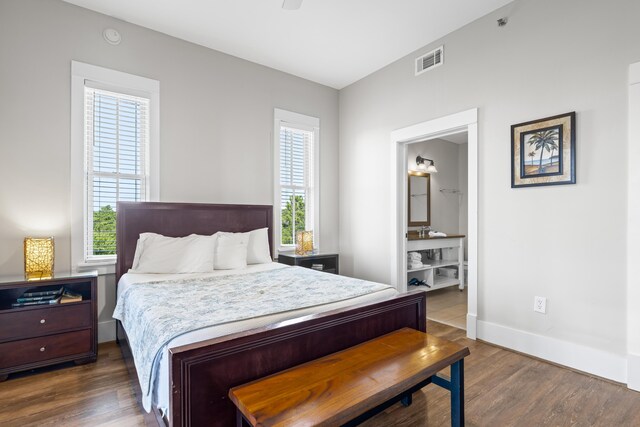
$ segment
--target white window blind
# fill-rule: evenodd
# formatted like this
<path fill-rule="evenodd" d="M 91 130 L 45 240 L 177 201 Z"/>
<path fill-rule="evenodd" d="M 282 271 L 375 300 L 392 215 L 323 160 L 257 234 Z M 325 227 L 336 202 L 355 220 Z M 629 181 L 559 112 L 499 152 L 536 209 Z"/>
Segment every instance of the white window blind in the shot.
<path fill-rule="evenodd" d="M 296 231 L 313 230 L 314 224 L 314 133 L 313 129 L 305 129 L 304 127 L 281 122 L 279 136 L 279 168 L 280 240 L 280 246 L 294 245 Z"/>
<path fill-rule="evenodd" d="M 148 197 L 149 99 L 105 90 L 92 87 L 86 81 L 85 86 L 85 172 L 86 185 L 85 260 L 91 260 L 109 258 L 114 258 L 116 253 L 116 201 L 146 201 Z"/>

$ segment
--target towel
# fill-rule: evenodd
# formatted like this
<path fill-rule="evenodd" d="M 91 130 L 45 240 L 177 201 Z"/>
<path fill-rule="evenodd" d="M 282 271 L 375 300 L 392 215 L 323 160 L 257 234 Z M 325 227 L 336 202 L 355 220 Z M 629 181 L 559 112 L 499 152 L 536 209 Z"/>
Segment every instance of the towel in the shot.
<path fill-rule="evenodd" d="M 420 261 L 422 259 L 422 255 L 418 252 L 409 252 L 408 255 L 408 259 L 411 260 L 416 260 Z"/>
<path fill-rule="evenodd" d="M 429 237 L 446 237 L 447 235 L 446 233 L 435 231 L 430 231 L 429 233 Z"/>
<path fill-rule="evenodd" d="M 423 267 L 423 264 L 420 262 L 410 262 L 408 266 L 410 270 L 411 269 L 415 269 Z"/>

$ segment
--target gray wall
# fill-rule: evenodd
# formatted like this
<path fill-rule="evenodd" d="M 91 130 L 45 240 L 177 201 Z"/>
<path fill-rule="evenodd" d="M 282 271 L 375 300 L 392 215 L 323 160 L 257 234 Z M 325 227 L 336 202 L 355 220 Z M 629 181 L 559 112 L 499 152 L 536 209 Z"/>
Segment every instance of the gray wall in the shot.
<path fill-rule="evenodd" d="M 337 165 L 338 153 L 338 94 L 336 90 L 109 17 L 55 0 L 2 0 L 0 6 L 0 197 L 0 274 L 20 274 L 23 268 L 22 239 L 29 235 L 54 235 L 56 244 L 56 271 L 70 269 L 70 179 L 70 147 L 70 63 L 75 60 L 160 80 L 160 169 L 160 200 L 220 203 L 272 204 L 272 148 L 273 108 L 277 107 L 321 118 L 320 158 L 320 224 L 323 249 L 336 250 L 338 245 Z M 101 280 L 100 322 L 110 321 L 113 307 L 113 277 Z M 111 26 L 121 32 L 123 40 L 120 46 L 111 46 L 102 39 L 102 30 Z"/>
<path fill-rule="evenodd" d="M 340 91 L 340 234 L 341 270 L 346 274 L 389 283 L 391 254 L 390 205 L 391 165 L 389 160 L 391 131 L 417 123 L 476 107 L 479 111 L 479 320 L 622 355 L 626 344 L 625 300 L 626 296 L 625 257 L 626 222 L 627 78 L 628 65 L 640 60 L 640 2 L 636 0 L 609 2 L 593 0 L 525 0 L 488 15 Z M 510 125 L 575 110 L 577 114 L 577 185 L 510 189 Z M 443 44 L 445 48 L 444 65 L 415 78 L 413 70 L 415 57 Z M 548 297 L 546 316 L 532 312 L 534 295 Z M 498 29 L 495 20 L 510 10 L 508 26 Z"/>

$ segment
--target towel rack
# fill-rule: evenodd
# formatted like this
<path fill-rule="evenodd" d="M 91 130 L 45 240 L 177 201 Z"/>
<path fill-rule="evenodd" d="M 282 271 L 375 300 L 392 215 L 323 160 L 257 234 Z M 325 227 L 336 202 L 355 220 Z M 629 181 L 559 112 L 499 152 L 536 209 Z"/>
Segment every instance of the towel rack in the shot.
<path fill-rule="evenodd" d="M 455 189 L 440 189 L 439 191 L 442 193 L 458 194 L 460 195 L 464 194 L 459 190 Z"/>

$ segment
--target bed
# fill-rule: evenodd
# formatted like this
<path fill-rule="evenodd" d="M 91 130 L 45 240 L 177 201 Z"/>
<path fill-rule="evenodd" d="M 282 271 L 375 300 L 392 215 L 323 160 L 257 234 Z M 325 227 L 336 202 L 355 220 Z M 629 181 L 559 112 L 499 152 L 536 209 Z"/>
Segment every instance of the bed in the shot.
<path fill-rule="evenodd" d="M 152 406 L 155 422 L 175 426 L 207 425 L 226 426 L 235 424 L 234 406 L 227 397 L 228 390 L 232 387 L 343 349 L 403 327 L 426 331 L 425 292 L 419 291 L 400 295 L 382 293 L 376 298 L 357 298 L 318 310 L 296 312 L 285 317 L 263 316 L 258 322 L 250 321 L 241 326 L 172 342 L 166 346 L 155 383 L 158 391 Z M 173 237 L 185 236 L 192 234 L 210 235 L 218 231 L 243 232 L 267 227 L 270 246 L 272 241 L 272 206 L 190 204 L 146 202 L 146 203 L 118 203 L 116 281 L 119 285 L 118 294 L 124 293 L 124 288 L 149 279 L 125 275 L 132 266 L 138 236 L 144 232 L 153 232 Z M 117 337 L 131 372 L 137 376 L 131 357 L 131 346 L 122 324 L 118 321 Z M 270 274 L 283 266 L 266 264 L 252 268 Z M 139 397 L 146 396 L 136 381 Z M 317 273 L 328 279 L 328 273 Z"/>

